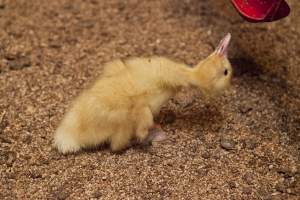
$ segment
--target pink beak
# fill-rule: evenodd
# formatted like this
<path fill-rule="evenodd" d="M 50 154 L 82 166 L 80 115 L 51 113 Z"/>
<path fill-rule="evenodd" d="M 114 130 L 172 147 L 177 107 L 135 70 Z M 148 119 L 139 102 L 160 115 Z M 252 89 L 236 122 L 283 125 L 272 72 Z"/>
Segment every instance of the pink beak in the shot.
<path fill-rule="evenodd" d="M 225 37 L 221 40 L 217 47 L 215 51 L 215 53 L 222 56 L 226 56 L 227 58 L 228 52 L 228 48 L 231 38 L 231 34 L 229 33 L 227 33 Z"/>

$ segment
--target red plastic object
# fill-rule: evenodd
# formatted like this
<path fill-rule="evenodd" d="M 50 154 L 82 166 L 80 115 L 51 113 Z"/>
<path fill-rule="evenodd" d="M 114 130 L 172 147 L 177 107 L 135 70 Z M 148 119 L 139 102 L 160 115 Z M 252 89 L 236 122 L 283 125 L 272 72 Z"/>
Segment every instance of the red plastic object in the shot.
<path fill-rule="evenodd" d="M 251 22 L 269 22 L 278 20 L 283 18 L 289 15 L 290 11 L 290 7 L 289 6 L 286 2 L 285 0 L 231 0 L 234 6 L 240 14 L 241 15 L 247 20 Z"/>

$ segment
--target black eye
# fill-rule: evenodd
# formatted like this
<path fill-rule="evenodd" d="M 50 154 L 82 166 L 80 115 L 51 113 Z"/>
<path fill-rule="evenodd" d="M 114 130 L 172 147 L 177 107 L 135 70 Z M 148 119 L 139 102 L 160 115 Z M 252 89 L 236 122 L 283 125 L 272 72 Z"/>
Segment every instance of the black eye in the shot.
<path fill-rule="evenodd" d="M 224 72 L 225 77 L 228 73 L 228 70 L 226 68 L 224 71 Z"/>

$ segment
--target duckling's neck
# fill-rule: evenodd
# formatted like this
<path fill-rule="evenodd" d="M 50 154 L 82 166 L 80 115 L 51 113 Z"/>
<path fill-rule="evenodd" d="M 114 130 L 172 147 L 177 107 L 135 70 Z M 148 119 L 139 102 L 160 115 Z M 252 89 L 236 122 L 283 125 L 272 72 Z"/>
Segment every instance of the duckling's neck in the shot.
<path fill-rule="evenodd" d="M 162 84 L 165 87 L 172 88 L 172 90 L 178 90 L 183 87 L 192 86 L 193 86 L 197 85 L 195 77 L 195 69 L 192 68 L 186 65 L 174 65 L 176 66 L 169 67 L 162 70 L 160 75 Z"/>

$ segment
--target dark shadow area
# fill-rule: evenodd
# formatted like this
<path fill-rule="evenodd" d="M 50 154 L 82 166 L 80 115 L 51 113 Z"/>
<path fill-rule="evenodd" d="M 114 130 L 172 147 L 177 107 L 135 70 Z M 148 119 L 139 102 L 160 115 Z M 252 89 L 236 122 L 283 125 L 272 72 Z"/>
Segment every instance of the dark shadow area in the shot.
<path fill-rule="evenodd" d="M 223 122 L 224 124 L 224 119 L 218 108 L 212 104 L 207 104 L 204 108 L 198 109 L 196 112 L 189 109 L 185 109 L 184 112 L 176 113 L 176 119 L 182 121 L 184 125 L 188 127 L 192 127 L 196 125 L 200 125 L 201 129 L 204 130 L 208 129 L 214 131 L 219 128 L 222 127 Z"/>
<path fill-rule="evenodd" d="M 257 76 L 260 74 L 262 74 L 261 67 L 250 57 L 238 57 L 230 59 L 233 69 L 233 76 L 236 77 L 240 77 L 244 75 L 253 76 Z"/>

